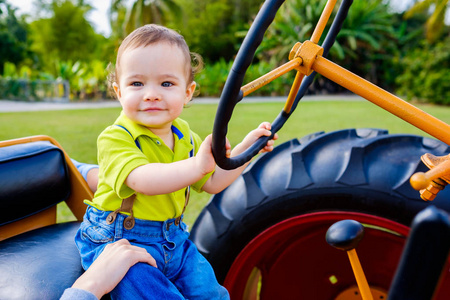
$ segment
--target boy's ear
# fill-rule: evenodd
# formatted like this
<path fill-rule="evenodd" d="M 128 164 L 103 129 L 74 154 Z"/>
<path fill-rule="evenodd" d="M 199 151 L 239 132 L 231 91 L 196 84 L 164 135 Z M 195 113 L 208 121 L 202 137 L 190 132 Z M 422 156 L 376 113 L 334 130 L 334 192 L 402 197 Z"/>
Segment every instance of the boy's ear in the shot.
<path fill-rule="evenodd" d="M 113 84 L 113 88 L 115 92 L 117 97 L 120 98 L 121 96 L 121 94 L 119 86 L 115 81 Z"/>
<path fill-rule="evenodd" d="M 192 81 L 188 86 L 186 90 L 186 99 L 184 104 L 186 105 L 192 98 L 195 91 L 196 86 L 196 82 L 194 81 Z"/>

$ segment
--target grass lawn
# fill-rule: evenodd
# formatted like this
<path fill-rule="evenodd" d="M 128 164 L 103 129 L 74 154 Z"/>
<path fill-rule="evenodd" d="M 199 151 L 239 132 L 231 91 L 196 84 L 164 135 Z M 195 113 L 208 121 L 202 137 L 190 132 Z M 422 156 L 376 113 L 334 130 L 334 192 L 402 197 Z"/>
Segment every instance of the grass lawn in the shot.
<path fill-rule="evenodd" d="M 96 138 L 104 128 L 114 122 L 120 112 L 119 108 L 26 112 L 14 113 L 0 113 L 0 140 L 10 139 L 33 135 L 49 135 L 56 139 L 68 153 L 72 157 L 80 161 L 91 163 L 96 163 Z M 361 101 L 321 101 L 317 102 L 301 102 L 291 117 L 279 133 L 280 137 L 276 145 L 293 138 L 299 138 L 305 135 L 320 131 L 330 131 L 347 128 L 381 128 L 388 129 L 390 133 L 408 133 L 429 136 L 418 129 L 369 102 Z M 263 121 L 272 121 L 285 105 L 279 102 L 269 103 L 244 103 L 237 104 L 228 131 L 228 137 L 232 145 L 236 145 L 250 130 L 256 127 Z M 202 138 L 211 133 L 217 106 L 213 104 L 202 104 L 197 102 L 183 111 L 182 118 L 190 123 L 192 129 L 199 134 Z M 211 196 L 205 193 L 200 194 L 193 192 L 190 204 L 186 212 L 185 222 L 192 225 L 201 210 Z M 421 109 L 450 124 L 450 107 L 426 105 L 417 105 Z M 73 218 L 65 206 L 60 204 L 58 220 L 65 221 Z"/>

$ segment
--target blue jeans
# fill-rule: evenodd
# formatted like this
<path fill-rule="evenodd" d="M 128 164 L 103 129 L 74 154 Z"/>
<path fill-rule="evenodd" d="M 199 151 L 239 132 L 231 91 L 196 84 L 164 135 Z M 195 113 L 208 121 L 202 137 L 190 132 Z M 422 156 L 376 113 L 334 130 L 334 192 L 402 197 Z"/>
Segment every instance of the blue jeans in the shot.
<path fill-rule="evenodd" d="M 75 238 L 76 244 L 80 252 L 83 268 L 87 269 L 100 254 L 108 243 L 124 238 L 134 245 L 145 248 L 157 262 L 158 269 L 145 263 L 139 263 L 130 268 L 125 277 L 110 294 L 113 299 L 229 299 L 229 295 L 226 289 L 217 282 L 213 269 L 209 263 L 198 251 L 196 247 L 188 238 L 189 234 L 184 223 L 180 222 L 178 226 L 174 224 L 174 218 L 163 222 L 150 221 L 135 219 L 135 226 L 129 231 L 122 226 L 126 215 L 118 214 L 114 223 L 108 225 L 105 220 L 110 212 L 101 211 L 89 206 Z"/>

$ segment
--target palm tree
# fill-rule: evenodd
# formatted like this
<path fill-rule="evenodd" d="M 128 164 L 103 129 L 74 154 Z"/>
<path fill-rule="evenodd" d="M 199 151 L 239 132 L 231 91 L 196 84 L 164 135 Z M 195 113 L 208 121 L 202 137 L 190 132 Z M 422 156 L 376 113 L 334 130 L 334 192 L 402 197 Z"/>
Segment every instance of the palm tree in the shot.
<path fill-rule="evenodd" d="M 134 0 L 131 7 L 125 10 L 127 14 L 123 15 L 124 9 L 123 0 L 112 0 L 111 5 L 111 17 L 115 12 L 117 15 L 117 21 L 122 21 L 122 36 L 126 35 L 135 29 L 146 24 L 153 23 L 165 25 L 169 21 L 171 16 L 176 18 L 181 16 L 181 10 L 174 0 Z"/>
<path fill-rule="evenodd" d="M 405 14 L 404 18 L 411 18 L 414 14 L 427 13 L 434 7 L 434 9 L 426 23 L 426 37 L 428 41 L 433 42 L 437 40 L 441 35 L 445 27 L 445 16 L 447 8 L 450 6 L 450 0 L 424 0 L 415 3 Z"/>

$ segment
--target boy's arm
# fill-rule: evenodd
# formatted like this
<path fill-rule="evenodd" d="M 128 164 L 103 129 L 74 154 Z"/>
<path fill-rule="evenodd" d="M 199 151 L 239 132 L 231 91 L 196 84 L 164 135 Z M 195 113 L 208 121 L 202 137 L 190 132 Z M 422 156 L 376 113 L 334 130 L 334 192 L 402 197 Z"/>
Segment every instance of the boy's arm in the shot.
<path fill-rule="evenodd" d="M 199 149 L 196 156 L 188 159 L 172 163 L 151 163 L 138 167 L 131 171 L 124 183 L 136 192 L 148 195 L 155 195 L 171 193 L 186 187 L 198 181 L 206 175 L 214 170 L 215 166 L 215 162 L 210 150 L 211 140 L 211 136 L 208 136 L 202 144 Z"/>
<path fill-rule="evenodd" d="M 215 194 L 220 192 L 231 184 L 242 172 L 250 162 L 248 162 L 242 166 L 232 170 L 224 170 L 217 166 L 214 173 L 203 186 L 202 189 L 208 193 Z M 234 148 L 231 152 L 231 157 L 236 156 L 244 151 L 254 143 L 259 137 L 264 136 L 271 136 L 271 123 L 265 122 L 260 124 L 258 128 L 252 131 L 245 137 L 243 141 Z M 273 150 L 274 141 L 279 137 L 276 133 L 273 140 L 269 140 L 267 144 L 260 152 L 269 152 Z M 227 142 L 227 148 L 230 146 Z"/>

